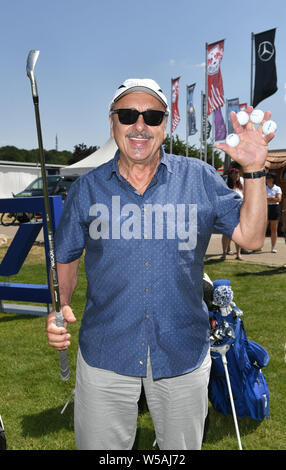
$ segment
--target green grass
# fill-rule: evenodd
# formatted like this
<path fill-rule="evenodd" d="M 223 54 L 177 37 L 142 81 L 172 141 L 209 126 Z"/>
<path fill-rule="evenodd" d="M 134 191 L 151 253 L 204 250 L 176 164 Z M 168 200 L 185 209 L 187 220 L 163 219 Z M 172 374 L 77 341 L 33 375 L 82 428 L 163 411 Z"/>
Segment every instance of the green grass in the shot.
<path fill-rule="evenodd" d="M 73 430 L 73 400 L 62 416 L 60 412 L 74 387 L 77 349 L 77 339 L 85 298 L 85 280 L 82 262 L 79 272 L 79 285 L 73 299 L 73 308 L 78 321 L 69 327 L 72 337 L 72 343 L 68 351 L 71 378 L 69 382 L 61 382 L 59 375 L 59 354 L 48 345 L 45 330 L 45 318 L 27 315 L 17 315 L 0 313 L 0 336 L 1 356 L 0 379 L 0 413 L 4 422 L 8 449 L 13 450 L 75 450 Z M 284 356 L 285 333 L 286 329 L 285 294 L 286 270 L 239 262 L 216 262 L 206 261 L 205 270 L 211 279 L 230 279 L 235 296 L 234 300 L 244 312 L 244 322 L 248 337 L 264 346 L 270 354 L 270 361 L 264 372 L 270 390 L 270 419 L 259 422 L 249 419 L 238 419 L 243 449 L 249 450 L 286 449 L 286 411 L 285 400 L 286 380 Z M 203 445 L 203 450 L 237 450 L 237 441 L 232 416 L 225 416 L 215 411 L 210 404 L 209 409 L 209 426 Z M 35 247 L 17 276 L 10 281 L 46 283 L 46 275 L 43 255 L 40 247 Z M 138 421 L 138 431 L 134 448 L 141 450 L 153 449 L 152 445 L 155 437 L 152 422 L 144 401 L 141 405 Z M 4 251 L 0 248 L 0 261 Z"/>

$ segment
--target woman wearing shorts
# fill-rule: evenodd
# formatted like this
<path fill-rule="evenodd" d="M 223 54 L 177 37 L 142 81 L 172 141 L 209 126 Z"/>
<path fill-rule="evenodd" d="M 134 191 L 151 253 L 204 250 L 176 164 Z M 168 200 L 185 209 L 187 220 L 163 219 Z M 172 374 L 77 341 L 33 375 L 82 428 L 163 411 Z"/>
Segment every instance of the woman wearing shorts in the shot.
<path fill-rule="evenodd" d="M 279 204 L 282 199 L 282 191 L 280 187 L 275 184 L 275 176 L 269 172 L 266 177 L 266 188 L 268 207 L 268 223 L 270 224 L 271 240 L 271 252 L 276 253 L 277 251 L 275 247 L 276 245 L 278 229 L 278 225 L 280 217 L 280 209 Z"/>
<path fill-rule="evenodd" d="M 245 197 L 244 196 L 244 183 L 243 179 L 240 175 L 239 169 L 234 167 L 229 169 L 226 183 L 227 183 L 228 187 L 232 189 L 238 193 L 241 198 Z M 231 239 L 224 235 L 222 237 L 222 242 L 223 254 L 220 260 L 225 260 L 227 254 L 232 254 L 232 251 L 230 249 Z M 236 259 L 242 260 L 241 253 L 241 249 L 239 245 L 235 243 L 236 247 Z"/>

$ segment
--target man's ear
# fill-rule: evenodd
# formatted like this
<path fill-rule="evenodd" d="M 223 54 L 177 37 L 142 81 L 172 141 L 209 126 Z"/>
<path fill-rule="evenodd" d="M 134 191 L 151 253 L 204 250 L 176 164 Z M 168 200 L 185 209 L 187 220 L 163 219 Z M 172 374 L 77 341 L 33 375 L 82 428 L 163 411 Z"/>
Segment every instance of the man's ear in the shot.
<path fill-rule="evenodd" d="M 166 139 L 167 135 L 167 122 L 168 122 L 166 118 L 166 120 L 164 132 L 164 141 Z"/>
<path fill-rule="evenodd" d="M 113 125 L 114 125 L 112 115 L 109 115 L 110 125 L 110 136 L 114 138 Z"/>
<path fill-rule="evenodd" d="M 164 140 L 165 140 L 167 136 L 167 131 L 165 126 L 164 135 Z"/>

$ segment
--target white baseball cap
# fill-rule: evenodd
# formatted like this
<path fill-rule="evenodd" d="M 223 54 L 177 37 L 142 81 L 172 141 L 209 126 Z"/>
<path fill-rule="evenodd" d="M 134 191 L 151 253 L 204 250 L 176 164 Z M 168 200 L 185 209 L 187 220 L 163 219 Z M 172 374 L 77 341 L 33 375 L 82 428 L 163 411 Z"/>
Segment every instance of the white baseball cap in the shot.
<path fill-rule="evenodd" d="M 160 87 L 154 80 L 150 79 L 127 79 L 116 91 L 109 108 L 111 108 L 114 103 L 120 98 L 125 95 L 132 92 L 143 92 L 148 93 L 152 95 L 156 98 L 160 100 L 165 107 L 166 111 L 170 112 L 167 100 Z"/>

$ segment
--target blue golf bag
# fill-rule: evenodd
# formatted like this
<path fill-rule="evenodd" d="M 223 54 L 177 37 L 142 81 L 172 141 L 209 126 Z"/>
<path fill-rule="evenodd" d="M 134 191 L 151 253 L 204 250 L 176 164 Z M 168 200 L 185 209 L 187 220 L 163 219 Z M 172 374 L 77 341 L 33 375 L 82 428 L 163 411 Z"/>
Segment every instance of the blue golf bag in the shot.
<path fill-rule="evenodd" d="M 212 282 L 208 277 L 207 282 L 204 277 L 204 286 L 205 300 L 209 309 L 210 321 L 210 335 L 212 364 L 209 385 L 209 399 L 214 409 L 224 414 L 228 414 L 232 412 L 228 387 L 226 379 L 225 370 L 220 352 L 220 347 L 225 346 L 229 377 L 235 410 L 238 417 L 249 417 L 259 421 L 269 417 L 269 392 L 267 383 L 261 369 L 269 363 L 269 356 L 266 350 L 260 345 L 248 339 L 242 320 L 243 313 L 233 301 L 233 293 L 229 280 L 219 280 Z"/>

